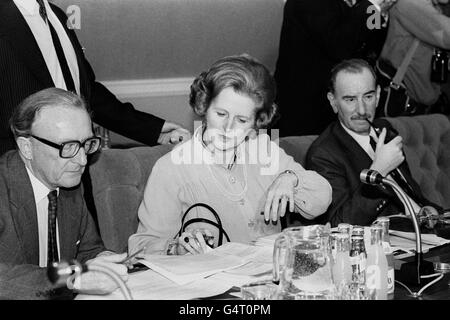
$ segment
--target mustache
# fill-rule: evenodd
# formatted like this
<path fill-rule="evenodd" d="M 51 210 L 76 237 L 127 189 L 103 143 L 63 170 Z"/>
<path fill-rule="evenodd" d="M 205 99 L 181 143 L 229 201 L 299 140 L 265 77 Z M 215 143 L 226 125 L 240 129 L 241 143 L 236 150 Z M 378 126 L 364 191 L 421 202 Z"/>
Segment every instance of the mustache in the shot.
<path fill-rule="evenodd" d="M 368 120 L 370 117 L 370 115 L 366 114 L 364 115 L 355 115 L 351 117 L 351 120 Z"/>

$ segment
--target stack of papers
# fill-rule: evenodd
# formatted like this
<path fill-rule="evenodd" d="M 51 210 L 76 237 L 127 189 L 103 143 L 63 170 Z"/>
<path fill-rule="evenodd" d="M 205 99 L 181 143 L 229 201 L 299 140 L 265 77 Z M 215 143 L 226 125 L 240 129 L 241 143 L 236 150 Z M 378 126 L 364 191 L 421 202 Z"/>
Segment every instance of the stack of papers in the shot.
<path fill-rule="evenodd" d="M 145 255 L 145 259 L 139 262 L 179 285 L 183 285 L 191 282 L 205 278 L 216 273 L 224 271 L 238 267 L 248 262 L 248 261 L 241 257 L 232 255 L 218 254 L 213 250 L 208 253 L 195 255 L 184 255 L 180 256 L 174 255 L 170 256 L 166 255 Z"/>
<path fill-rule="evenodd" d="M 221 294 L 231 289 L 234 285 L 214 280 L 208 278 L 199 280 L 183 285 L 179 285 L 152 270 L 146 271 L 138 272 L 131 274 L 126 284 L 131 291 L 133 299 L 138 300 L 184 300 L 209 297 Z M 119 288 L 112 293 L 107 295 L 91 295 L 81 294 L 77 295 L 76 300 L 123 300 L 124 298 Z"/>
<path fill-rule="evenodd" d="M 273 264 L 272 259 L 273 250 L 272 247 L 260 247 L 256 246 L 230 242 L 216 249 L 217 252 L 222 255 L 229 255 L 241 257 L 246 263 L 239 267 L 228 270 L 224 272 L 216 274 L 210 278 L 225 284 L 230 284 L 234 286 L 241 286 L 242 284 L 258 280 L 261 278 L 271 277 Z"/>
<path fill-rule="evenodd" d="M 401 259 L 410 256 L 414 255 L 416 250 L 416 237 L 415 233 L 411 232 L 406 232 L 394 230 L 389 230 L 390 236 L 390 241 L 394 251 L 394 255 L 396 259 Z M 450 243 L 450 240 L 439 237 L 435 234 L 421 234 L 422 251 L 425 253 L 430 249 L 445 244 Z"/>
<path fill-rule="evenodd" d="M 258 238 L 255 242 L 254 245 L 256 246 L 265 247 L 269 247 L 273 249 L 275 241 L 281 233 L 280 231 L 280 233 L 276 233 L 268 236 Z"/>

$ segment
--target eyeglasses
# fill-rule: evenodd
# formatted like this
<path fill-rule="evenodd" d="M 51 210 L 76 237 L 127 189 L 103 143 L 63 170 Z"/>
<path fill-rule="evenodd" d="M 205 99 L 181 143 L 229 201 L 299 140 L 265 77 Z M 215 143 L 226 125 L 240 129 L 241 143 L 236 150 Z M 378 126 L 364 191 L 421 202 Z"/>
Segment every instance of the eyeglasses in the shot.
<path fill-rule="evenodd" d="M 83 147 L 87 155 L 95 152 L 99 149 L 101 142 L 101 138 L 96 136 L 88 138 L 82 142 L 75 140 L 64 142 L 60 144 L 57 144 L 48 140 L 39 137 L 34 135 L 30 135 L 35 139 L 49 146 L 59 149 L 59 156 L 66 159 L 75 157 L 79 151 L 81 147 Z"/>

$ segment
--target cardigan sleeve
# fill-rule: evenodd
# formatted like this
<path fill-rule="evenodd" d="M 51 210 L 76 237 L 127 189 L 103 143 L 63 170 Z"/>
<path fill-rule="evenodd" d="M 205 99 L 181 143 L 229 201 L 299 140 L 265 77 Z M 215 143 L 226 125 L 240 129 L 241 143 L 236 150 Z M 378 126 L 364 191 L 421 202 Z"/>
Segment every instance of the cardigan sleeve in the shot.
<path fill-rule="evenodd" d="M 146 185 L 143 198 L 138 210 L 138 217 L 139 221 L 137 233 L 131 236 L 128 242 L 129 252 L 132 253 L 145 246 L 145 254 L 165 254 L 165 250 L 170 239 L 174 238 L 180 227 L 181 220 L 182 207 L 178 197 L 180 183 L 177 183 L 176 173 L 170 161 L 164 161 L 169 158 L 164 157 L 157 161 L 153 168 Z"/>
<path fill-rule="evenodd" d="M 282 173 L 286 170 L 290 170 L 294 172 L 298 179 L 298 183 L 294 190 L 295 212 L 297 212 L 307 219 L 312 219 L 326 212 L 327 209 L 331 202 L 332 196 L 332 190 L 331 186 L 327 180 L 315 171 L 305 169 L 302 165 L 295 161 L 293 157 L 289 155 L 273 141 L 269 142 L 269 138 L 265 135 L 260 135 L 261 139 L 267 139 L 270 146 L 270 154 L 271 156 L 269 168 L 272 170 L 262 171 L 261 174 L 271 174 L 271 180 L 272 182 Z"/>

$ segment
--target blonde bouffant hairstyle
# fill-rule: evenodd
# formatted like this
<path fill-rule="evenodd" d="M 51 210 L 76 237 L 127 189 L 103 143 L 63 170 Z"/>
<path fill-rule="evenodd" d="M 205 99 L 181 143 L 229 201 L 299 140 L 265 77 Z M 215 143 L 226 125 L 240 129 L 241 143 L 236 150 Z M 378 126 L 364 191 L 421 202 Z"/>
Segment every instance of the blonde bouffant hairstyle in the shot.
<path fill-rule="evenodd" d="M 190 98 L 189 102 L 195 113 L 203 118 L 205 115 L 211 103 L 219 94 L 223 89 L 231 87 L 235 92 L 249 96 L 255 102 L 258 107 L 255 116 L 255 129 L 268 128 L 275 121 L 278 116 L 278 107 L 274 102 L 276 94 L 276 87 L 274 79 L 266 67 L 248 54 L 241 54 L 222 58 L 217 61 L 211 66 L 209 70 L 202 72 L 193 82 L 190 88 Z"/>

